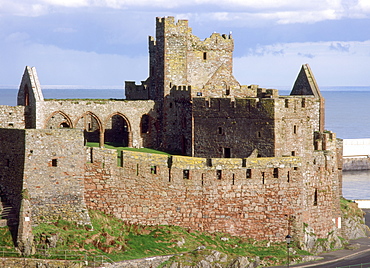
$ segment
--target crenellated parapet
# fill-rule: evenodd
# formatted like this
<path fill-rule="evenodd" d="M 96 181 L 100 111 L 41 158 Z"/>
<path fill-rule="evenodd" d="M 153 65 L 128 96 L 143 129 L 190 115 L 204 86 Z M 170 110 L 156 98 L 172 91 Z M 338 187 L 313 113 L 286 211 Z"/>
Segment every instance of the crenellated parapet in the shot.
<path fill-rule="evenodd" d="M 125 81 L 125 96 L 127 100 L 148 100 L 149 98 L 149 87 L 147 81 L 142 81 L 140 85 L 135 85 L 137 84 L 133 81 Z"/>

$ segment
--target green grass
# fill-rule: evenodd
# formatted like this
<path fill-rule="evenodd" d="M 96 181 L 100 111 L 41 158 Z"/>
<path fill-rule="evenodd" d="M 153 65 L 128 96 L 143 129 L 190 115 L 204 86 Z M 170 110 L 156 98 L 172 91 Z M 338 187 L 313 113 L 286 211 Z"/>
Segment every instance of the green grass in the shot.
<path fill-rule="evenodd" d="M 7 226 L 5 227 L 1 227 L 0 230 L 0 247 L 9 247 L 13 248 L 13 242 L 11 234 L 8 227 Z"/>
<path fill-rule="evenodd" d="M 355 218 L 358 217 L 362 218 L 364 216 L 364 212 L 360 209 L 356 203 L 350 200 L 344 199 L 346 198 L 341 197 L 340 202 L 340 206 L 343 213 L 344 218 L 355 217 Z"/>
<path fill-rule="evenodd" d="M 130 151 L 139 152 L 150 153 L 159 154 L 170 155 L 170 154 L 165 152 L 152 149 L 148 148 L 138 148 L 124 147 L 114 143 L 105 143 L 105 148 L 114 149 L 118 150 L 116 151 L 118 152 L 123 150 Z M 99 147 L 99 143 L 95 142 L 87 142 L 86 145 L 88 147 Z"/>
<path fill-rule="evenodd" d="M 99 255 L 103 254 L 115 261 L 181 253 L 188 253 L 186 255 L 174 257 L 177 261 L 182 261 L 190 259 L 195 262 L 205 254 L 209 254 L 213 249 L 227 254 L 229 262 L 232 258 L 239 256 L 245 256 L 252 257 L 259 256 L 264 263 L 270 265 L 282 263 L 286 260 L 287 252 L 285 243 L 269 243 L 266 241 L 257 241 L 250 239 L 232 236 L 222 233 L 208 233 L 196 231 L 191 231 L 188 229 L 176 226 L 164 226 L 160 225 L 152 226 L 145 226 L 134 224 L 128 224 L 110 215 L 106 215 L 98 211 L 90 211 L 92 226 L 81 226 L 74 223 L 61 220 L 48 224 L 41 224 L 33 229 L 35 240 L 38 248 L 48 248 L 47 242 L 50 237 L 57 236 L 58 238 L 56 250 L 74 250 L 76 254 L 87 253 L 95 255 Z M 199 246 L 203 246 L 207 249 L 200 251 L 195 251 Z M 309 254 L 306 252 L 299 252 L 299 254 Z"/>

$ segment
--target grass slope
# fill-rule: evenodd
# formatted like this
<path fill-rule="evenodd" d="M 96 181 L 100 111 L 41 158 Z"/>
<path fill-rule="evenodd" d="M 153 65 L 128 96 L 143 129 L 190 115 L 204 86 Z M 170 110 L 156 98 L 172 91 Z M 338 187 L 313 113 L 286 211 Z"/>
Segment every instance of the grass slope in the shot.
<path fill-rule="evenodd" d="M 61 220 L 48 224 L 41 224 L 34 228 L 35 241 L 38 248 L 50 248 L 49 241 L 51 237 L 57 237 L 56 250 L 73 250 L 77 253 L 86 252 L 90 254 L 99 255 L 103 254 L 116 261 L 141 258 L 160 255 L 165 255 L 191 252 L 196 258 L 199 254 L 195 250 L 202 245 L 208 250 L 216 250 L 225 253 L 231 258 L 239 256 L 253 257 L 258 256 L 263 260 L 264 264 L 277 264 L 282 263 L 286 260 L 287 252 L 285 243 L 271 243 L 267 241 L 257 241 L 250 239 L 236 237 L 221 233 L 208 233 L 188 230 L 188 229 L 176 226 L 145 226 L 126 223 L 110 215 L 106 215 L 98 211 L 90 211 L 90 214 L 93 226 L 80 226 L 74 223 Z M 297 254 L 308 254 L 295 249 Z"/>

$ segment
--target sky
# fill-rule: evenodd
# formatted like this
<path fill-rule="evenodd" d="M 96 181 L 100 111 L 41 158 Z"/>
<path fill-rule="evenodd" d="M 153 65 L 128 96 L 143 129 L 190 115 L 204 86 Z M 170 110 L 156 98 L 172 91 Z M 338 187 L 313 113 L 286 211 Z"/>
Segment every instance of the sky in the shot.
<path fill-rule="evenodd" d="M 22 0 L 0 0 L 0 86 L 18 86 L 26 66 L 35 66 L 42 87 L 53 85 L 84 86 L 122 88 L 126 80 L 140 82 L 148 77 L 148 36 L 155 36 L 155 17 L 173 16 L 177 19 L 187 19 L 195 35 L 202 39 L 209 37 L 213 32 L 229 34 L 231 32 L 234 39 L 234 76 L 243 85 L 257 84 L 263 87 L 291 87 L 302 65 L 308 63 L 311 67 L 319 86 L 370 86 L 370 0 L 364 0 L 225 0 L 219 1 L 207 0 Z"/>

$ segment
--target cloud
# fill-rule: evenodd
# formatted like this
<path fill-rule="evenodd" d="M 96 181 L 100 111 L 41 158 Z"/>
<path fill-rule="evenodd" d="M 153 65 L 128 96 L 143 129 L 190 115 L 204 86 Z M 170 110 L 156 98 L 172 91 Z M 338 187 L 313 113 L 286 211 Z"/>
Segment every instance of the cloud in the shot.
<path fill-rule="evenodd" d="M 40 16 L 50 12 L 57 12 L 59 7 L 70 9 L 85 8 L 103 8 L 123 10 L 140 8 L 144 11 L 151 12 L 157 12 L 170 11 L 174 14 L 192 14 L 200 19 L 209 20 L 229 21 L 233 19 L 237 23 L 254 20 L 275 21 L 280 24 L 303 23 L 314 23 L 319 21 L 340 19 L 343 18 L 368 18 L 370 15 L 370 5 L 367 0 L 313 0 L 307 1 L 285 0 L 275 1 L 277 0 L 226 0 L 222 1 L 210 0 L 190 0 L 186 1 L 180 0 L 34 0 L 31 5 L 30 0 L 0 0 L 0 14 L 6 14 L 26 16 Z"/>
<path fill-rule="evenodd" d="M 73 33 L 77 32 L 77 30 L 73 28 L 61 27 L 54 29 L 53 32 L 62 33 Z"/>
<path fill-rule="evenodd" d="M 67 49 L 63 49 L 50 45 L 46 45 L 34 43 L 16 43 L 9 42 L 0 44 L 0 49 L 9 52 L 1 56 L 2 60 L 0 63 L 0 81 L 7 81 L 6 84 L 13 85 L 17 85 L 26 66 L 36 66 L 41 84 L 54 85 L 73 85 L 96 86 L 102 85 L 123 87 L 125 80 L 136 81 L 138 82 L 146 79 L 148 75 L 147 70 L 148 60 L 148 56 L 129 56 L 113 54 L 100 54 L 93 52 L 89 52 Z M 13 50 L 8 49 L 12 46 Z"/>
<path fill-rule="evenodd" d="M 338 48 L 336 44 L 340 44 L 340 48 L 351 48 L 351 53 L 344 53 L 339 49 L 331 49 L 332 42 L 314 42 L 278 44 L 259 47 L 258 50 L 268 52 L 261 55 L 257 53 L 235 58 L 234 61 L 234 74 L 241 84 L 258 84 L 265 87 L 292 86 L 302 64 L 308 63 L 311 67 L 316 78 L 320 86 L 335 86 L 339 85 L 346 86 L 365 86 L 370 84 L 370 79 L 367 66 L 370 59 L 370 40 L 362 42 L 334 42 L 334 47 Z M 278 54 L 270 53 L 270 51 L 277 51 L 282 48 L 285 54 Z"/>
<path fill-rule="evenodd" d="M 332 50 L 334 50 L 342 52 L 349 52 L 350 46 L 350 44 L 343 44 L 338 42 L 336 43 L 331 43 L 329 47 Z"/>
<path fill-rule="evenodd" d="M 310 53 L 299 53 L 296 55 L 304 57 L 311 59 L 312 59 L 316 56 Z"/>

